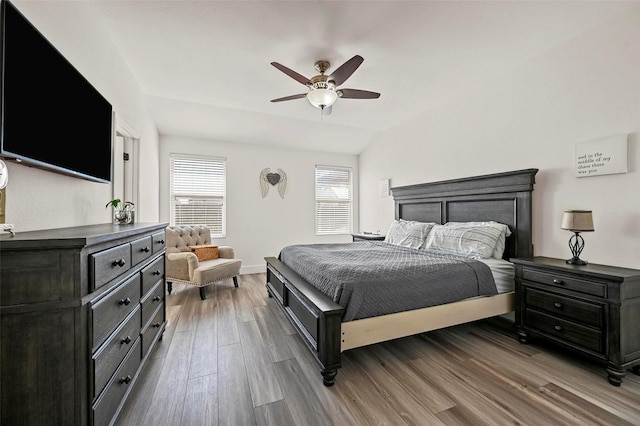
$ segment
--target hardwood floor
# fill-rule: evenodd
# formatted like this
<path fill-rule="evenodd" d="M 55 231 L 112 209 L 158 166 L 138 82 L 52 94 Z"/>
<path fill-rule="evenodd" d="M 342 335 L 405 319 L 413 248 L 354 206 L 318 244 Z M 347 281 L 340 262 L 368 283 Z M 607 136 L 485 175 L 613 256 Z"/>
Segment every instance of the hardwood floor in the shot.
<path fill-rule="evenodd" d="M 513 330 L 497 321 L 481 321 L 343 352 L 343 367 L 339 370 L 335 387 L 323 387 L 317 364 L 275 303 L 266 296 L 264 273 L 240 276 L 238 288 L 234 288 L 231 280 L 207 288 L 207 300 L 201 301 L 197 288 L 174 284 L 173 294 L 167 296 L 168 325 L 163 339 L 147 364 L 117 424 L 122 425 L 417 425 L 640 425 L 640 378 L 629 371 L 621 387 L 610 386 L 603 368 L 537 340 L 525 346 L 519 343 Z"/>

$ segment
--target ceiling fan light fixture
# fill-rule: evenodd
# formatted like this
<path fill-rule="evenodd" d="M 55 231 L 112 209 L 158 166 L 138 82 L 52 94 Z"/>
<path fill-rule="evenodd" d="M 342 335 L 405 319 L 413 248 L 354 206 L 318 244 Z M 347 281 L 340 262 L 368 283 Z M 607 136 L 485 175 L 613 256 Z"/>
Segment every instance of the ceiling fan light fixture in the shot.
<path fill-rule="evenodd" d="M 270 100 L 276 102 L 287 101 L 306 97 L 310 104 L 316 108 L 321 109 L 322 115 L 327 115 L 331 113 L 331 108 L 338 98 L 353 99 L 376 99 L 380 97 L 380 93 L 356 89 L 343 89 L 337 87 L 345 82 L 362 63 L 364 59 L 359 55 L 355 55 L 339 67 L 329 75 L 325 74 L 330 67 L 330 62 L 325 60 L 320 60 L 315 63 L 315 68 L 320 74 L 312 77 L 310 79 L 276 62 L 270 62 L 273 66 L 298 82 L 306 86 L 309 91 L 305 94 L 303 93 Z"/>
<path fill-rule="evenodd" d="M 327 89 L 314 89 L 307 94 L 307 98 L 311 105 L 317 108 L 323 109 L 332 106 L 338 98 L 338 95 L 335 90 Z"/>

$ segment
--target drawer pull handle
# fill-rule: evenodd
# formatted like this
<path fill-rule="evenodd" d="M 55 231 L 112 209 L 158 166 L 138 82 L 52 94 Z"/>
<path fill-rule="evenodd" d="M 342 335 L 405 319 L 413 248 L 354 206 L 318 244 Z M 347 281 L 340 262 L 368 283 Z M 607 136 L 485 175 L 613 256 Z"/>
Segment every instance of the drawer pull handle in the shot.
<path fill-rule="evenodd" d="M 119 305 L 129 305 L 131 303 L 131 299 L 127 297 L 128 298 L 122 299 L 121 300 L 120 298 Z"/>
<path fill-rule="evenodd" d="M 129 344 L 132 340 L 130 336 L 127 336 L 121 340 L 121 344 Z"/>
<path fill-rule="evenodd" d="M 157 322 L 152 325 L 154 328 L 159 328 L 161 325 L 161 323 L 159 322 Z"/>
<path fill-rule="evenodd" d="M 122 257 L 121 259 L 115 260 L 112 262 L 112 266 L 114 267 L 117 266 L 121 267 L 125 266 L 126 262 Z"/>
<path fill-rule="evenodd" d="M 556 284 L 560 285 L 563 284 L 563 281 L 559 279 L 553 279 L 553 283 Z"/>
<path fill-rule="evenodd" d="M 562 331 L 563 327 L 562 329 L 562 326 L 558 325 L 555 325 L 554 328 L 554 330 L 558 331 Z"/>
<path fill-rule="evenodd" d="M 142 252 L 148 253 L 150 250 L 150 248 L 145 246 L 145 247 L 140 249 L 141 253 Z"/>
<path fill-rule="evenodd" d="M 555 302 L 554 305 L 555 308 L 562 308 L 563 306 L 563 304 L 559 302 Z"/>
<path fill-rule="evenodd" d="M 157 301 L 156 302 L 161 300 L 161 297 L 159 296 L 155 296 L 153 299 L 153 301 Z"/>
<path fill-rule="evenodd" d="M 123 384 L 128 384 L 130 383 L 132 379 L 130 375 L 125 376 L 127 377 L 123 377 L 120 379 L 120 383 Z"/>
<path fill-rule="evenodd" d="M 163 239 L 162 239 L 157 242 L 160 244 L 165 244 L 165 240 Z"/>
<path fill-rule="evenodd" d="M 153 270 L 152 275 L 159 275 L 162 273 L 158 270 L 154 271 Z"/>

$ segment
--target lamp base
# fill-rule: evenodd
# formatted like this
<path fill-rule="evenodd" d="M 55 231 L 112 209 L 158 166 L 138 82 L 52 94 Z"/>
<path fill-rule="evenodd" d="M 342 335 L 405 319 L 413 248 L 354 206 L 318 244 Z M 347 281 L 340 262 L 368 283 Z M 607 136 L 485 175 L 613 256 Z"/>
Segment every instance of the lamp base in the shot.
<path fill-rule="evenodd" d="M 588 263 L 585 261 L 580 259 L 579 257 L 584 247 L 584 239 L 580 236 L 578 231 L 573 231 L 576 233 L 569 239 L 569 245 L 573 258 L 566 260 L 566 264 L 579 265 L 585 265 Z"/>

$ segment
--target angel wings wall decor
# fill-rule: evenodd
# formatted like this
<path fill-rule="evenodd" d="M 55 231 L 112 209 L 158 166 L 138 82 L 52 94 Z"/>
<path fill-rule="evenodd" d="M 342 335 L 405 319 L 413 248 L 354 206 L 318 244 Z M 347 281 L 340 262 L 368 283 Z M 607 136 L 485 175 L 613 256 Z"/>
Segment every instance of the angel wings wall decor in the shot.
<path fill-rule="evenodd" d="M 271 172 L 270 168 L 264 168 L 261 172 L 259 178 L 262 196 L 263 199 L 267 194 L 269 190 L 269 185 L 273 186 L 278 185 L 278 192 L 283 200 L 286 189 L 287 182 L 287 178 L 286 174 L 283 169 L 278 168 L 276 173 Z"/>

